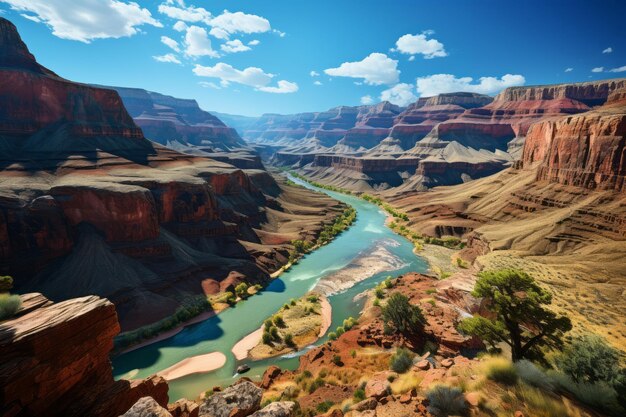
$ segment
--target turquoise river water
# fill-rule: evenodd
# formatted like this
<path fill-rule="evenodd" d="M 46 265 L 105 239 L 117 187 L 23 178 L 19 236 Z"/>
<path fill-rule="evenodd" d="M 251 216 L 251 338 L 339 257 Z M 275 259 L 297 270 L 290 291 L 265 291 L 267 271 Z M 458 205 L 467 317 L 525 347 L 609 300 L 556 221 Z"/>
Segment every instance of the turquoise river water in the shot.
<path fill-rule="evenodd" d="M 330 243 L 305 256 L 300 262 L 274 280 L 260 293 L 202 322 L 188 326 L 177 334 L 169 338 L 126 353 L 113 359 L 113 371 L 116 378 L 143 378 L 167 368 L 186 358 L 217 351 L 224 353 L 227 358 L 226 364 L 218 370 L 209 373 L 189 375 L 169 382 L 169 396 L 171 403 L 181 397 L 196 398 L 200 393 L 217 385 L 228 385 L 236 380 L 235 368 L 245 362 L 252 368 L 245 376 L 258 379 L 267 367 L 273 364 L 285 369 L 295 369 L 298 365 L 298 358 L 306 349 L 297 353 L 253 362 L 247 360 L 237 361 L 231 351 L 232 347 L 245 336 L 259 328 L 265 319 L 273 314 L 286 302 L 292 298 L 299 298 L 312 289 L 321 278 L 347 267 L 355 259 L 371 250 L 378 244 L 385 242 L 386 249 L 402 261 L 402 268 L 377 274 L 358 283 L 348 290 L 328 297 L 332 308 L 332 319 L 331 330 L 342 324 L 343 320 L 351 316 L 358 317 L 364 302 L 363 298 L 355 298 L 358 294 L 373 287 L 389 275 L 396 276 L 409 271 L 424 272 L 428 269 L 427 263 L 413 253 L 413 245 L 406 239 L 394 233 L 384 225 L 386 215 L 379 207 L 355 197 L 317 188 L 298 179 L 290 178 L 295 182 L 311 189 L 325 193 L 354 207 L 357 211 L 357 220 L 350 228 L 338 236 Z M 315 345 L 325 342 L 325 337 L 318 341 Z"/>

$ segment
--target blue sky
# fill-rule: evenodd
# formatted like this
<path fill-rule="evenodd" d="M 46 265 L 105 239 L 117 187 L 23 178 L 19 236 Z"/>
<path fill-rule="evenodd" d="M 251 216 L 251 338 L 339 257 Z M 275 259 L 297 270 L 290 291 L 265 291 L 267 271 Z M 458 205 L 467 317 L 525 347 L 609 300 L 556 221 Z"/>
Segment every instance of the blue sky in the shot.
<path fill-rule="evenodd" d="M 403 106 L 421 95 L 460 90 L 494 94 L 506 86 L 569 82 L 626 77 L 626 1 L 393 1 L 197 0 L 0 0 L 1 15 L 13 21 L 38 61 L 67 79 L 81 82 L 143 88 L 179 97 L 196 99 L 204 109 L 236 114 L 257 115 L 270 112 L 287 113 L 324 110 L 333 106 L 374 103 L 386 98 Z"/>

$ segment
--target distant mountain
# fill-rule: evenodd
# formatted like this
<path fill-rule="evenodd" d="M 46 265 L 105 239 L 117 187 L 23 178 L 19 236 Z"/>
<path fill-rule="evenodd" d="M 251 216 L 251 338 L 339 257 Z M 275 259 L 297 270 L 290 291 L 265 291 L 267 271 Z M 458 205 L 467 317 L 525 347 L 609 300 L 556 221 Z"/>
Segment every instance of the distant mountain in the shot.
<path fill-rule="evenodd" d="M 252 125 L 258 121 L 259 117 L 236 115 L 224 113 L 213 111 L 210 112 L 221 120 L 227 125 L 233 128 L 243 137 L 245 131 L 249 129 Z"/>
<path fill-rule="evenodd" d="M 226 151 L 245 146 L 245 143 L 234 129 L 212 114 L 201 109 L 196 101 L 191 99 L 181 99 L 137 88 L 115 87 L 101 87 L 113 89 L 119 93 L 126 107 L 138 126 L 142 128 L 144 135 L 151 140 L 164 145 L 176 142 L 186 145 L 209 147 L 215 151 Z"/>

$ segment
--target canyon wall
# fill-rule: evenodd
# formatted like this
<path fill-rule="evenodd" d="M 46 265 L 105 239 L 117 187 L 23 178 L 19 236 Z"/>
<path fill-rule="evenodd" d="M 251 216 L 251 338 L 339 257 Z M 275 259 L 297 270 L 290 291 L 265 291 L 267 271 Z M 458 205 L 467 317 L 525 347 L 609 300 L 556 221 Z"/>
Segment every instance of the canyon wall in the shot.
<path fill-rule="evenodd" d="M 115 90 L 73 83 L 40 66 L 21 40 L 14 25 L 0 17 L 0 215 L 0 275 L 13 275 L 18 292 L 40 292 L 55 302 L 93 294 L 109 298 L 116 306 L 123 331 L 133 329 L 174 314 L 188 299 L 226 290 L 240 282 L 263 283 L 287 260 L 291 239 L 312 239 L 342 208 L 336 201 L 302 190 L 279 186 L 265 170 L 257 157 L 231 152 L 219 156 L 225 161 L 240 164 L 244 169 L 200 155 L 184 154 L 147 140 Z M 187 130 L 210 124 L 231 133 L 231 139 L 241 145 L 239 136 L 190 100 L 183 100 L 132 89 L 129 95 L 130 110 L 153 109 L 161 117 Z M 308 204 L 300 203 L 310 197 Z"/>
<path fill-rule="evenodd" d="M 528 132 L 520 166 L 532 166 L 535 162 L 539 164 L 537 179 L 594 189 L 609 189 L 626 193 L 626 103 L 605 106 L 579 115 L 543 121 L 532 126 Z"/>
<path fill-rule="evenodd" d="M 200 108 L 195 100 L 187 99 L 181 99 L 140 89 L 119 87 L 108 87 L 118 92 L 131 116 L 147 138 L 158 143 L 166 145 L 170 142 L 179 142 L 191 145 L 210 147 L 214 150 L 227 150 L 245 147 L 245 143 L 234 129 L 225 125 L 220 119 Z"/>
<path fill-rule="evenodd" d="M 114 381 L 109 355 L 113 345 L 113 338 L 120 330 L 114 306 L 107 300 L 91 296 L 53 303 L 38 293 L 22 295 L 23 306 L 14 317 L 3 322 L 0 328 L 0 354 L 2 358 L 2 371 L 0 375 L 0 412 L 3 416 L 50 415 L 108 417 L 121 415 L 140 398 L 147 395 L 152 397 L 163 406 L 168 405 L 167 384 L 164 379 L 155 376 L 142 380 L 124 380 Z"/>

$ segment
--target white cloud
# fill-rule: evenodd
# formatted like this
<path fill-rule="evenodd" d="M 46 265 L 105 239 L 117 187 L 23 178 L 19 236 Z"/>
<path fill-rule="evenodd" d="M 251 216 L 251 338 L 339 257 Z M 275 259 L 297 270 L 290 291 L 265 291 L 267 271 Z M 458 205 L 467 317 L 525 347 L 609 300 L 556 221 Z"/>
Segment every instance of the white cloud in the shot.
<path fill-rule="evenodd" d="M 608 54 L 613 52 L 613 51 L 612 47 L 608 47 L 601 52 L 604 54 Z"/>
<path fill-rule="evenodd" d="M 118 0 L 1 0 L 10 5 L 14 11 L 32 13 L 27 15 L 30 20 L 43 22 L 51 28 L 53 35 L 63 39 L 74 40 L 88 43 L 95 39 L 116 38 L 131 36 L 139 33 L 138 26 L 149 25 L 162 28 L 162 24 L 153 18 L 149 10 L 140 6 L 135 2 L 127 2 Z"/>
<path fill-rule="evenodd" d="M 186 23 L 182 21 L 178 21 L 173 25 L 173 29 L 179 32 L 183 32 L 187 30 L 188 27 Z"/>
<path fill-rule="evenodd" d="M 361 61 L 353 62 L 344 62 L 338 67 L 324 70 L 325 73 L 331 76 L 349 77 L 356 78 L 362 78 L 366 84 L 372 85 L 393 84 L 398 83 L 400 71 L 397 68 L 398 61 L 392 59 L 382 53 L 372 53 Z"/>
<path fill-rule="evenodd" d="M 430 32 L 416 35 L 407 34 L 400 37 L 396 43 L 396 50 L 402 53 L 411 55 L 422 54 L 425 59 L 431 59 L 437 57 L 444 57 L 448 55 L 442 43 L 435 39 L 428 39 L 427 35 L 431 34 Z"/>
<path fill-rule="evenodd" d="M 373 99 L 370 95 L 366 95 L 366 96 L 361 97 L 360 102 L 364 105 L 368 105 L 373 104 L 374 100 Z"/>
<path fill-rule="evenodd" d="M 567 67 L 569 68 L 566 68 L 564 72 L 572 72 L 574 69 L 571 67 Z"/>
<path fill-rule="evenodd" d="M 278 30 L 274 28 L 273 33 L 279 34 L 277 35 L 282 38 L 286 36 L 286 33 Z"/>
<path fill-rule="evenodd" d="M 413 85 L 405 83 L 400 83 L 386 90 L 382 91 L 380 97 L 381 101 L 388 101 L 396 105 L 402 106 L 406 106 L 417 100 L 417 96 L 413 92 Z"/>
<path fill-rule="evenodd" d="M 192 57 L 206 56 L 213 57 L 218 57 L 219 55 L 216 51 L 212 49 L 212 46 L 205 29 L 197 26 L 189 26 L 185 36 L 185 55 Z"/>
<path fill-rule="evenodd" d="M 212 26 L 211 35 L 215 36 L 220 39 L 225 39 L 230 35 L 237 33 L 251 34 L 254 33 L 263 33 L 271 30 L 270 22 L 266 19 L 260 16 L 238 12 L 232 13 L 225 9 L 224 12 L 220 15 L 211 19 L 208 24 Z"/>
<path fill-rule="evenodd" d="M 154 59 L 159 62 L 170 63 L 181 64 L 181 62 L 174 54 L 170 53 L 167 54 L 159 56 L 153 56 L 153 60 Z"/>
<path fill-rule="evenodd" d="M 180 48 L 178 42 L 175 40 L 166 36 L 161 36 L 161 42 L 173 50 L 177 52 L 180 52 Z"/>
<path fill-rule="evenodd" d="M 319 86 L 323 85 L 322 82 L 321 82 L 318 80 L 317 80 L 313 82 L 314 85 Z"/>
<path fill-rule="evenodd" d="M 313 70 L 311 71 L 309 72 L 311 73 L 309 73 L 311 77 L 316 77 L 320 75 L 317 71 Z"/>
<path fill-rule="evenodd" d="M 624 66 L 623 66 L 615 68 L 608 70 L 611 72 L 626 72 L 626 65 Z"/>
<path fill-rule="evenodd" d="M 412 62 L 413 61 L 415 60 L 415 56 L 413 55 L 411 55 L 408 59 L 408 61 Z"/>
<path fill-rule="evenodd" d="M 297 92 L 299 88 L 297 84 L 293 82 L 291 82 L 284 80 L 279 80 L 277 83 L 277 87 L 267 86 L 256 88 L 260 91 L 272 93 L 277 93 L 281 94 L 286 93 L 292 93 Z"/>
<path fill-rule="evenodd" d="M 458 78 L 451 74 L 435 74 L 424 77 L 419 77 L 416 82 L 417 86 L 417 91 L 420 95 L 425 97 L 434 96 L 442 93 L 461 92 L 472 92 L 484 94 L 494 94 L 505 88 L 513 86 L 519 86 L 525 84 L 525 78 L 521 75 L 506 74 L 499 79 L 495 77 L 481 77 L 477 83 L 473 83 L 473 77 L 464 77 Z"/>
<path fill-rule="evenodd" d="M 24 18 L 30 20 L 37 23 L 43 23 L 41 19 L 38 16 L 25 14 L 19 14 Z"/>
<path fill-rule="evenodd" d="M 255 39 L 256 40 L 252 40 L 248 42 L 248 45 L 251 46 L 255 46 L 260 44 L 260 41 Z"/>
<path fill-rule="evenodd" d="M 163 14 L 171 18 L 187 22 L 195 23 L 208 21 L 211 17 L 211 13 L 202 7 L 197 8 L 193 6 L 186 6 L 181 2 L 178 7 L 166 4 L 159 5 L 158 9 L 159 13 Z"/>
<path fill-rule="evenodd" d="M 223 29 L 215 27 L 211 29 L 209 33 L 216 38 L 224 40 L 225 39 L 229 39 L 230 35 L 229 33 L 224 30 Z"/>
<path fill-rule="evenodd" d="M 242 52 L 247 51 L 252 49 L 248 46 L 244 45 L 241 41 L 237 39 L 235 40 L 228 41 L 221 45 L 220 49 L 226 53 L 231 53 Z"/>
<path fill-rule="evenodd" d="M 223 88 L 212 82 L 201 81 L 201 82 L 197 83 L 201 86 L 207 88 L 212 88 L 218 90 Z"/>
<path fill-rule="evenodd" d="M 254 87 L 256 90 L 271 93 L 292 93 L 298 91 L 298 84 L 284 80 L 279 80 L 275 86 L 269 86 L 275 75 L 270 73 L 265 73 L 261 68 L 253 67 L 248 67 L 243 70 L 239 70 L 226 63 L 218 63 L 212 67 L 196 65 L 193 70 L 196 75 L 205 77 L 218 78 L 222 87 L 226 87 L 232 82 Z"/>
<path fill-rule="evenodd" d="M 604 67 L 596 67 L 592 69 L 591 72 L 595 73 L 599 73 L 604 71 Z"/>

